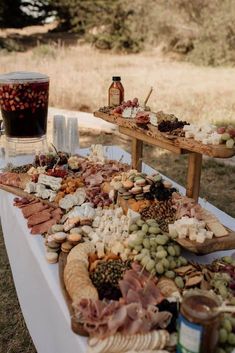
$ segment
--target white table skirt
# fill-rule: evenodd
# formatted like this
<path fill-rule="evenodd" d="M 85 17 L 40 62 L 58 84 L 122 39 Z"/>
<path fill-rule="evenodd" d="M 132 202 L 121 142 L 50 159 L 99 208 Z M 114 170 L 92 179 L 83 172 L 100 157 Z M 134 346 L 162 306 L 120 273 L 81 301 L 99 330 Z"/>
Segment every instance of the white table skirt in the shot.
<path fill-rule="evenodd" d="M 86 339 L 73 333 L 70 327 L 70 316 L 60 288 L 57 264 L 51 265 L 47 263 L 44 255 L 45 251 L 42 237 L 30 234 L 25 220 L 22 215 L 21 210 L 13 206 L 13 200 L 14 196 L 1 190 L 0 193 L 0 213 L 4 237 L 16 289 L 22 311 L 29 331 L 38 353 L 84 353 L 86 350 Z M 235 231 L 235 223 L 234 219 L 208 203 L 204 204 L 202 199 L 201 201 L 206 208 L 210 210 L 227 226 Z M 117 147 L 111 147 L 107 149 L 108 158 L 119 159 L 123 156 L 123 162 L 130 162 L 130 155 Z M 189 256 L 192 258 L 197 258 L 197 261 L 208 262 L 214 258 L 231 252 L 232 251 L 216 253 L 201 257 L 195 255 Z M 143 164 L 143 172 L 152 173 L 153 169 Z M 184 192 L 184 189 L 176 184 L 174 185 Z M 84 156 L 88 150 L 82 150 L 81 152 Z"/>

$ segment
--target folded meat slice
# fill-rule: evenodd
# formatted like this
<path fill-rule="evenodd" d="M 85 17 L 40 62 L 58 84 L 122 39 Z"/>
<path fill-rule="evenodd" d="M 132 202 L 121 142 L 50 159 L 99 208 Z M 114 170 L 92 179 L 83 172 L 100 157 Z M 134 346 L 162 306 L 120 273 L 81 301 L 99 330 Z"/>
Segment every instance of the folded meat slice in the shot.
<path fill-rule="evenodd" d="M 41 212 L 37 213 L 35 213 L 28 218 L 28 227 L 30 228 L 35 225 L 42 223 L 52 218 L 51 214 L 49 209 L 46 209 Z"/>
<path fill-rule="evenodd" d="M 36 225 L 32 227 L 31 232 L 31 234 L 43 234 L 49 231 L 49 230 L 53 225 L 57 223 L 57 221 L 53 218 L 47 221 Z"/>
<path fill-rule="evenodd" d="M 25 206 L 22 210 L 23 215 L 26 219 L 27 218 L 34 214 L 35 213 L 41 212 L 43 210 L 48 208 L 48 206 L 39 201 L 36 203 Z"/>

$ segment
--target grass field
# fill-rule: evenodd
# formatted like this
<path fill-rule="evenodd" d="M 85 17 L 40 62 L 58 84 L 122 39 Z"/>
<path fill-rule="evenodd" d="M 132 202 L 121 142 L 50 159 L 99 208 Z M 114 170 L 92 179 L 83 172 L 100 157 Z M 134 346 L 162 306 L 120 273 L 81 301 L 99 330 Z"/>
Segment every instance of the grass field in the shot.
<path fill-rule="evenodd" d="M 143 101 L 152 85 L 154 90 L 149 103 L 154 111 L 162 110 L 166 112 L 174 113 L 180 118 L 198 122 L 235 121 L 235 71 L 231 68 L 219 68 L 197 67 L 186 63 L 174 61 L 170 58 L 162 56 L 157 48 L 140 54 L 120 55 L 99 51 L 87 45 L 63 46 L 57 43 L 39 45 L 22 53 L 13 53 L 0 52 L 0 73 L 19 70 L 38 71 L 48 74 L 51 80 L 50 95 L 50 105 L 68 109 L 92 111 L 98 107 L 107 104 L 107 91 L 113 75 L 120 75 L 125 89 L 125 95 L 126 99 L 137 97 Z"/>

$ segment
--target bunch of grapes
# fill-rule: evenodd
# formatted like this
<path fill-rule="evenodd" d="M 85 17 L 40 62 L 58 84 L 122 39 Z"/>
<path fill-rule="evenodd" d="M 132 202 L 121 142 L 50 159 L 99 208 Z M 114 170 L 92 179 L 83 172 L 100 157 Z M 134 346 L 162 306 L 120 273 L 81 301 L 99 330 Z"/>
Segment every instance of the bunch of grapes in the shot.
<path fill-rule="evenodd" d="M 222 320 L 219 332 L 219 348 L 218 348 L 216 353 L 232 353 L 235 347 L 235 317 L 230 314 L 224 314 L 223 320 Z"/>
<path fill-rule="evenodd" d="M 181 250 L 180 246 L 172 241 L 166 233 L 162 232 L 158 224 L 154 219 L 150 219 L 145 222 L 140 218 L 137 222 L 131 225 L 129 231 L 132 233 L 129 240 L 128 245 L 132 252 L 135 256 L 134 259 L 140 262 L 143 267 L 153 275 L 163 275 L 174 280 L 176 285 L 182 290 L 184 287 L 184 282 L 183 278 L 177 275 L 174 270 L 179 267 L 187 265 L 187 261 L 181 254 Z"/>
<path fill-rule="evenodd" d="M 228 127 L 220 127 L 217 129 L 217 133 L 220 134 L 221 134 L 221 140 L 225 143 L 228 148 L 233 148 L 233 147 L 235 143 L 235 127 L 231 125 L 226 126 Z"/>
<path fill-rule="evenodd" d="M 134 108 L 139 106 L 138 99 L 139 98 L 135 98 L 131 101 L 132 100 L 128 100 L 127 102 L 124 101 L 121 105 L 114 108 L 113 113 L 119 114 L 123 114 L 121 113 L 123 112 L 125 108 L 132 108 L 130 107 Z"/>

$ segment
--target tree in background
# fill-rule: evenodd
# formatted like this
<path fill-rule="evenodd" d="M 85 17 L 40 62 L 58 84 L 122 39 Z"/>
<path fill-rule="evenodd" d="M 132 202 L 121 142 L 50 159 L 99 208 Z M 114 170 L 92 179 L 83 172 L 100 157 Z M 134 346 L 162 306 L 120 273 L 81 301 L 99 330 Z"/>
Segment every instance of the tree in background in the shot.
<path fill-rule="evenodd" d="M 5 28 L 9 27 L 16 28 L 21 28 L 25 26 L 38 24 L 42 24 L 46 18 L 51 12 L 52 10 L 51 6 L 47 0 L 0 0 L 0 28 Z"/>

